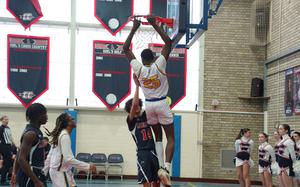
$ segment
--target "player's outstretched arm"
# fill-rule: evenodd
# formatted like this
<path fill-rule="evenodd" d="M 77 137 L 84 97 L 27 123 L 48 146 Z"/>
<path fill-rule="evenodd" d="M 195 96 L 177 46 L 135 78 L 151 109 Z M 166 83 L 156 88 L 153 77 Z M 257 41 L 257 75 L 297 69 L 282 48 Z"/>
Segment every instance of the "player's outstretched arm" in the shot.
<path fill-rule="evenodd" d="M 172 45 L 172 41 L 165 31 L 160 27 L 156 24 L 156 22 L 155 17 L 151 17 L 153 16 L 147 18 L 148 22 L 150 23 L 160 36 L 164 42 L 165 44 L 162 49 L 161 55 L 162 54 L 165 58 L 167 61 L 171 52 Z"/>
<path fill-rule="evenodd" d="M 131 120 L 133 119 L 136 112 L 136 110 L 139 105 L 139 88 L 140 84 L 138 79 L 136 75 L 134 74 L 133 73 L 133 78 L 136 85 L 136 89 L 132 103 L 132 106 L 130 111 L 129 118 Z"/>
<path fill-rule="evenodd" d="M 130 49 L 130 45 L 132 40 L 135 33 L 139 27 L 141 23 L 139 20 L 135 19 L 134 18 L 133 26 L 130 33 L 125 42 L 123 46 L 123 50 L 125 54 L 129 61 L 130 62 L 134 59 L 136 59 L 135 55 L 133 53 Z"/>

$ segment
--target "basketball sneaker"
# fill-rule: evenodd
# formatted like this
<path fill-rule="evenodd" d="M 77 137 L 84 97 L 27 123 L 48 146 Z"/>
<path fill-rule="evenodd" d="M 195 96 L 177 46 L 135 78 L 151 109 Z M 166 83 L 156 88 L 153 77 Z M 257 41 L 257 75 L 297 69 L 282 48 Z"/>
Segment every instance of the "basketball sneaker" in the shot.
<path fill-rule="evenodd" d="M 160 168 L 158 171 L 158 176 L 161 182 L 164 186 L 171 186 L 171 181 L 169 171 L 165 168 Z"/>

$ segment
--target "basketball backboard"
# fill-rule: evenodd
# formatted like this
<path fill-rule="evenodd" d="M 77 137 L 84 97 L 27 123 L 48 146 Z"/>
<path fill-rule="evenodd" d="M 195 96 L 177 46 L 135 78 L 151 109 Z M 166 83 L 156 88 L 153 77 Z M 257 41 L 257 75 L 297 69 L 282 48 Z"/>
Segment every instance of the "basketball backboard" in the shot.
<path fill-rule="evenodd" d="M 169 33 L 172 38 L 174 42 L 172 42 L 176 45 L 180 42 L 181 45 L 185 47 L 189 43 L 190 39 L 194 38 L 195 35 L 199 29 L 200 28 L 205 28 L 202 30 L 206 30 L 207 26 L 203 25 L 204 21 L 204 12 L 209 12 L 205 8 L 204 2 L 206 1 L 207 2 L 211 0 L 168 0 L 167 12 L 167 16 L 174 19 L 175 22 L 173 30 L 169 31 Z M 181 39 L 184 35 L 186 35 L 185 39 L 182 41 L 180 41 Z M 196 39 L 197 40 L 200 36 Z"/>
<path fill-rule="evenodd" d="M 167 18 L 171 18 L 174 20 L 174 24 L 173 28 L 166 28 L 168 35 L 172 38 L 174 46 L 179 45 L 180 47 L 184 47 L 189 48 L 207 29 L 208 19 L 215 15 L 219 8 L 223 0 L 150 0 L 135 0 L 135 7 L 142 7 L 140 8 L 135 8 L 134 14 L 146 15 L 150 14 L 150 15 L 162 17 Z M 215 1 L 215 9 L 212 8 L 212 2 Z M 149 8 L 146 7 L 149 6 Z"/>
<path fill-rule="evenodd" d="M 194 37 L 201 25 L 202 22 L 202 26 L 206 31 L 207 26 L 203 26 L 203 17 L 205 10 L 204 1 L 210 1 L 208 0 L 167 0 L 167 5 L 166 16 L 169 18 L 173 18 L 174 20 L 174 26 L 173 28 L 169 28 L 167 32 L 168 32 L 169 36 L 172 38 L 174 46 L 178 44 L 180 44 L 185 47 L 189 43 L 190 39 L 194 38 Z M 196 40 L 201 36 L 197 36 L 195 37 L 199 37 L 194 40 Z M 185 35 L 185 39 L 181 39 Z M 195 27 L 196 28 L 191 28 L 191 27 Z"/>

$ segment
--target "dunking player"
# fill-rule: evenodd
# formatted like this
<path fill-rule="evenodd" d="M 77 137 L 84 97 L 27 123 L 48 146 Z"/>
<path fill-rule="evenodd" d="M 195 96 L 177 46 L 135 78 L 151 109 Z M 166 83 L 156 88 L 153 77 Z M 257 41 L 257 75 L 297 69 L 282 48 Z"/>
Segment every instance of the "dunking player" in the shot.
<path fill-rule="evenodd" d="M 128 114 L 127 120 L 128 128 L 132 135 L 137 147 L 137 151 L 138 179 L 138 183 L 143 185 L 145 187 L 159 187 L 160 185 L 158 178 L 159 163 L 156 155 L 154 139 L 152 134 L 151 127 L 147 124 L 147 120 L 146 113 L 142 111 L 142 102 L 139 98 L 139 82 L 136 76 L 134 74 L 134 80 L 136 85 L 136 89 L 135 93 L 134 98 L 127 101 L 125 105 L 125 109 Z"/>
<path fill-rule="evenodd" d="M 135 19 L 132 29 L 123 47 L 125 53 L 132 66 L 134 72 L 137 76 L 146 99 L 145 105 L 148 124 L 152 125 L 153 130 L 156 138 L 156 149 L 161 168 L 158 173 L 158 174 L 163 185 L 171 185 L 169 172 L 174 150 L 174 133 L 173 116 L 167 103 L 166 98 L 169 86 L 166 74 L 166 64 L 171 51 L 172 41 L 162 28 L 157 25 L 154 17 L 148 17 L 148 21 L 158 33 L 161 37 L 165 44 L 162 49 L 161 55 L 155 60 L 153 53 L 150 49 L 144 49 L 141 54 L 142 64 L 138 61 L 133 53 L 130 49 L 130 44 L 135 33 L 140 25 L 140 21 Z M 161 125 L 163 128 L 167 137 L 166 156 L 166 162 L 163 164 L 163 155 L 162 134 Z"/>

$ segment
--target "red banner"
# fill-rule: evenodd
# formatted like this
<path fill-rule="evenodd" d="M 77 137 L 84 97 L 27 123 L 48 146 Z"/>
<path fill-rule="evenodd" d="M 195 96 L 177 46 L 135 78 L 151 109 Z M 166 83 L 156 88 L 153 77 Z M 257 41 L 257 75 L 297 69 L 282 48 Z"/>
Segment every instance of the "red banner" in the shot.
<path fill-rule="evenodd" d="M 18 22 L 22 24 L 22 26 L 26 29 L 36 22 L 43 16 L 40 5 L 38 0 L 7 0 L 7 10 L 15 17 Z"/>
<path fill-rule="evenodd" d="M 31 104 L 48 90 L 49 80 L 49 52 L 50 42 L 48 37 L 25 36 L 19 35 L 8 35 L 7 40 L 7 76 L 8 88 L 25 107 L 27 107 Z"/>
<path fill-rule="evenodd" d="M 105 41 L 94 41 L 93 46 L 93 93 L 105 104 L 109 111 L 113 111 L 130 93 L 131 78 L 131 69 L 130 64 L 127 59 L 123 51 L 123 43 L 119 42 Z"/>
<path fill-rule="evenodd" d="M 112 35 L 116 35 L 119 31 L 125 27 L 125 26 L 129 21 L 129 17 L 133 15 L 134 4 L 133 0 L 94 0 L 94 15 L 99 21 L 105 29 L 109 31 Z"/>

